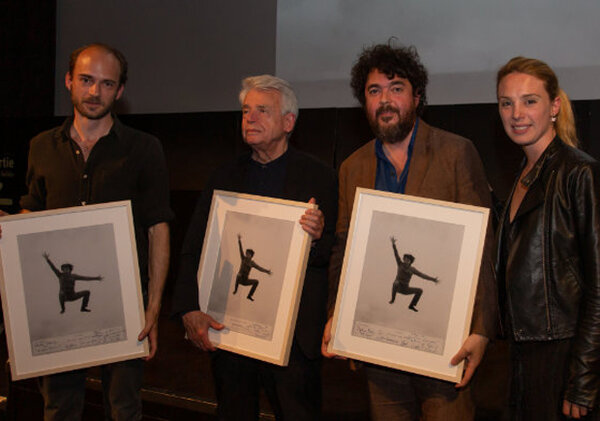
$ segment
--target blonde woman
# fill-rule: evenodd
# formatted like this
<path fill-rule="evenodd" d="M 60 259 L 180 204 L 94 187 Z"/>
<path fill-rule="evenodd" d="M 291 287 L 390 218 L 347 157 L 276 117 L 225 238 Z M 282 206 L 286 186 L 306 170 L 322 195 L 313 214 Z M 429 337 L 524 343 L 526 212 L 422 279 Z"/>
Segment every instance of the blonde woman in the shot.
<path fill-rule="evenodd" d="M 578 149 L 573 115 L 568 97 L 560 88 L 555 74 L 547 64 L 535 59 L 515 57 L 500 69 L 497 76 L 497 91 L 499 111 L 507 136 L 524 151 L 525 159 L 502 215 L 498 234 L 497 273 L 503 329 L 510 343 L 512 368 L 511 401 L 511 420 L 559 420 L 565 417 L 592 419 L 595 415 L 600 369 L 600 169 L 598 162 Z"/>

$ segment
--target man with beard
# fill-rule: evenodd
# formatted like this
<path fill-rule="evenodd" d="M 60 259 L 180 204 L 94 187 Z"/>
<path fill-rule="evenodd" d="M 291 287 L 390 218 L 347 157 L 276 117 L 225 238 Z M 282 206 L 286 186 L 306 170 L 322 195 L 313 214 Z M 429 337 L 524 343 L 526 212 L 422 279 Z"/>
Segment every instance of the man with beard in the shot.
<path fill-rule="evenodd" d="M 69 67 L 65 80 L 74 108 L 74 115 L 66 120 L 61 126 L 42 133 L 31 140 L 26 181 L 29 192 L 21 198 L 21 206 L 25 212 L 131 199 L 137 246 L 140 273 L 146 308 L 144 329 L 139 333 L 138 341 L 148 337 L 150 348 L 149 360 L 157 352 L 157 323 L 160 310 L 162 293 L 167 273 L 169 257 L 169 220 L 173 218 L 169 205 L 169 192 L 167 171 L 160 141 L 154 137 L 124 125 L 111 113 L 114 102 L 122 96 L 127 76 L 127 62 L 122 53 L 107 45 L 93 44 L 75 50 L 71 55 Z M 107 419 L 141 419 L 141 390 L 143 362 L 138 359 L 101 366 Z M 76 370 L 42 377 L 39 384 L 45 402 L 44 415 L 46 420 L 80 419 L 83 413 L 86 370 Z"/>
<path fill-rule="evenodd" d="M 352 70 L 351 85 L 355 96 L 363 107 L 376 138 L 361 147 L 342 163 L 339 174 L 339 208 L 336 229 L 336 240 L 330 264 L 330 315 L 337 289 L 356 187 L 362 187 L 449 201 L 489 207 L 491 199 L 481 161 L 472 143 L 464 138 L 428 125 L 420 117 L 426 104 L 427 71 L 421 63 L 414 47 L 397 47 L 390 45 L 376 45 L 364 50 Z M 496 319 L 494 311 L 495 293 L 490 264 L 483 262 L 481 271 L 470 335 L 450 363 L 455 365 L 466 359 L 466 367 L 462 381 L 458 385 L 426 377 L 368 364 L 364 365 L 369 386 L 371 415 L 373 420 L 468 420 L 474 418 L 474 409 L 467 385 L 483 356 L 489 338 L 493 333 Z M 324 331 L 322 351 L 325 356 L 332 357 L 327 348 L 331 335 L 331 318 Z M 489 261 L 489 249 L 484 258 Z M 491 244 L 489 236 L 486 244 Z"/>

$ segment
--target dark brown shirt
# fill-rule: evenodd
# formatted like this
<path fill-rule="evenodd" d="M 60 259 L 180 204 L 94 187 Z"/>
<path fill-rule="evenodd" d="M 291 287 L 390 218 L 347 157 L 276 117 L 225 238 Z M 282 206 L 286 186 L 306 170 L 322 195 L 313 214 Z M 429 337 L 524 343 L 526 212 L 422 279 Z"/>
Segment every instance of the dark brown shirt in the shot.
<path fill-rule="evenodd" d="M 141 279 L 144 287 L 148 279 L 148 228 L 158 223 L 172 220 L 173 214 L 169 205 L 169 195 L 168 176 L 161 144 L 157 138 L 124 125 L 115 118 L 113 126 L 107 135 L 99 139 L 90 153 L 88 160 L 84 161 L 83 154 L 76 142 L 70 138 L 69 131 L 73 121 L 72 117 L 66 120 L 63 125 L 42 133 L 31 139 L 26 179 L 28 193 L 21 198 L 20 204 L 23 209 L 35 211 L 109 202 L 123 200 L 131 200 L 135 229 Z"/>

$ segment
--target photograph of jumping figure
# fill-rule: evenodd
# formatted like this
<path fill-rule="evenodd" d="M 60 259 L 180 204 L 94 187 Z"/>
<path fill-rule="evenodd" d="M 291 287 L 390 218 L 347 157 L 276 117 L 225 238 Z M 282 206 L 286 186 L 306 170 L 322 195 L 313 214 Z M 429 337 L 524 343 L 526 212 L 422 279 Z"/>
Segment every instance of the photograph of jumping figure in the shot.
<path fill-rule="evenodd" d="M 413 274 L 427 280 L 431 281 L 437 284 L 439 281 L 437 277 L 432 277 L 421 272 L 412 266 L 416 257 L 410 254 L 404 254 L 402 259 L 401 259 L 397 250 L 395 237 L 390 237 L 394 253 L 398 268 L 396 278 L 392 287 L 392 296 L 389 302 L 390 304 L 394 303 L 396 295 L 399 293 L 405 295 L 414 295 L 408 307 L 411 311 L 418 312 L 416 306 L 424 291 L 420 288 L 410 287 L 409 284 Z"/>
<path fill-rule="evenodd" d="M 90 298 L 90 290 L 74 291 L 75 281 L 101 281 L 103 276 L 83 276 L 72 273 L 73 265 L 69 263 L 65 263 L 61 265 L 61 270 L 58 269 L 49 258 L 49 254 L 45 252 L 43 256 L 54 273 L 58 277 L 60 287 L 59 294 L 59 300 L 61 308 L 60 314 L 65 313 L 65 302 L 70 301 L 75 301 L 83 297 L 80 312 L 90 312 L 91 310 L 87 308 Z"/>
<path fill-rule="evenodd" d="M 240 268 L 236 277 L 236 281 L 233 293 L 236 295 L 239 285 L 252 285 L 252 286 L 246 298 L 254 302 L 253 296 L 259 284 L 259 281 L 255 279 L 249 279 L 248 277 L 252 267 L 261 272 L 271 275 L 271 270 L 263 268 L 253 261 L 253 257 L 255 253 L 253 249 L 248 249 L 244 252 L 241 240 L 241 235 L 238 233 L 238 242 L 241 261 Z"/>

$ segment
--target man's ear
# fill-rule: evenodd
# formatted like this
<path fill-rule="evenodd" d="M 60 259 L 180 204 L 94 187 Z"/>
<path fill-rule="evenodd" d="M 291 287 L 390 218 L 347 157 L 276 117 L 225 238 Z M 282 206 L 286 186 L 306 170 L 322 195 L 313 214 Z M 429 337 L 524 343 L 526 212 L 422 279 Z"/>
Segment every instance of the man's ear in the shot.
<path fill-rule="evenodd" d="M 286 134 L 287 134 L 291 133 L 294 127 L 296 120 L 296 115 L 290 112 L 289 112 L 283 116 L 283 127 Z"/>
<path fill-rule="evenodd" d="M 420 102 L 421 95 L 419 94 L 415 95 L 413 95 L 413 101 L 415 109 L 419 106 Z"/>
<path fill-rule="evenodd" d="M 118 100 L 120 99 L 123 93 L 125 86 L 124 84 L 121 84 L 118 89 L 117 95 L 116 95 L 115 99 Z"/>
<path fill-rule="evenodd" d="M 72 77 L 69 71 L 67 71 L 65 75 L 65 84 L 66 88 L 70 91 L 71 90 L 72 82 Z"/>
<path fill-rule="evenodd" d="M 561 101 L 560 96 L 557 96 L 551 103 L 551 117 L 557 117 L 560 111 L 561 105 Z"/>

